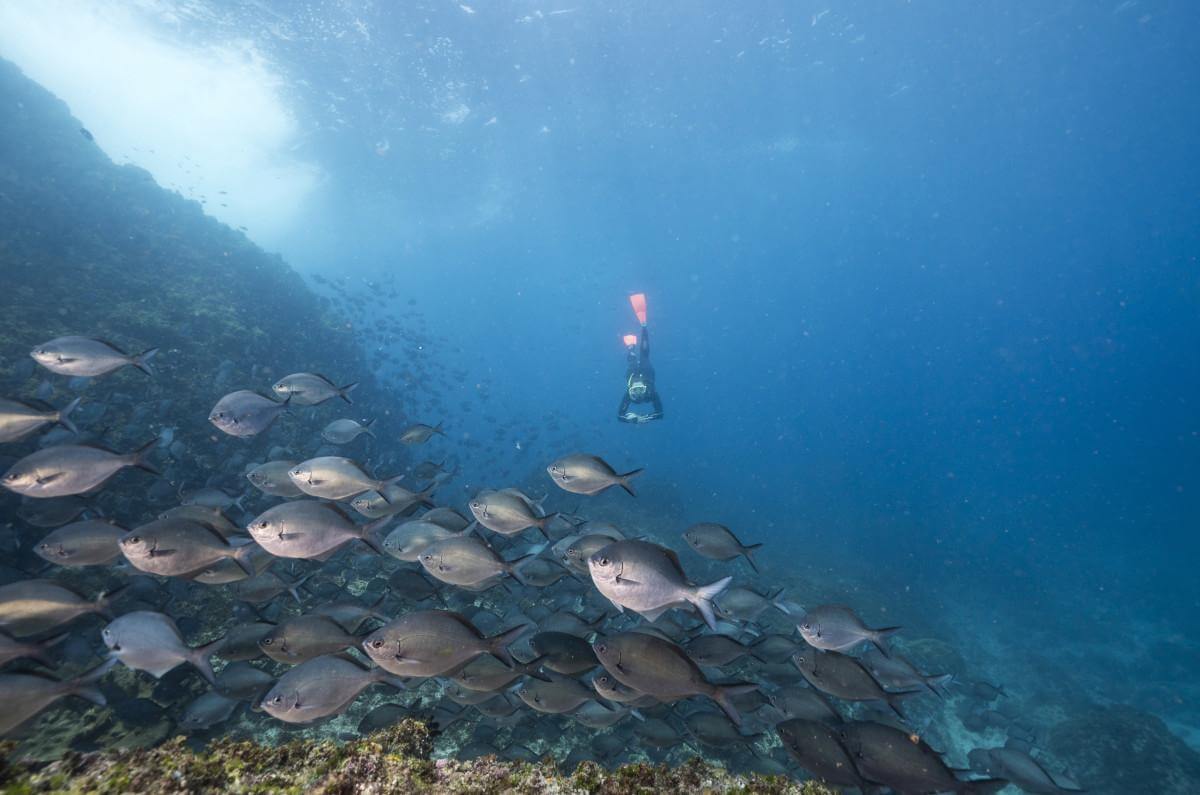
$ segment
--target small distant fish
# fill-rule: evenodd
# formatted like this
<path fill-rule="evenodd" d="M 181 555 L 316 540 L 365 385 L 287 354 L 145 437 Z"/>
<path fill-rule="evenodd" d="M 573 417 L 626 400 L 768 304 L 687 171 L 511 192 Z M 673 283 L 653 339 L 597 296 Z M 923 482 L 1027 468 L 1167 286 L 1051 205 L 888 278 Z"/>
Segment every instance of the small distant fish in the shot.
<path fill-rule="evenodd" d="M 96 613 L 106 617 L 111 617 L 109 606 L 113 594 L 102 594 L 95 600 L 87 600 L 72 590 L 49 580 L 37 579 L 19 581 L 0 586 L 0 630 L 19 638 L 27 637 L 49 631 L 85 614 Z"/>
<path fill-rule="evenodd" d="M 404 475 L 383 479 L 378 479 L 368 476 L 356 462 L 348 458 L 333 456 L 322 456 L 304 461 L 289 470 L 288 475 L 295 486 L 308 495 L 330 500 L 346 500 L 369 490 L 383 491 L 390 485 L 398 483 Z"/>
<path fill-rule="evenodd" d="M 365 424 L 361 424 L 352 419 L 339 419 L 331 422 L 322 430 L 321 435 L 326 441 L 335 444 L 346 444 L 351 442 L 360 435 L 365 434 L 374 438 L 375 434 L 370 429 L 375 420 L 370 420 Z"/>
<path fill-rule="evenodd" d="M 103 520 L 90 519 L 63 526 L 44 537 L 34 548 L 35 554 L 53 564 L 70 567 L 111 564 L 121 557 L 120 539 L 129 531 L 119 525 Z"/>
<path fill-rule="evenodd" d="M 88 142 L 94 142 L 94 136 L 88 129 L 82 127 L 78 129 L 80 133 Z"/>
<path fill-rule="evenodd" d="M 595 495 L 614 485 L 619 485 L 632 496 L 637 495 L 629 481 L 642 473 L 644 469 L 636 469 L 624 474 L 617 474 L 613 468 L 599 457 L 585 454 L 572 454 L 561 458 L 550 464 L 546 469 L 556 485 L 568 492 L 587 495 Z"/>
<path fill-rule="evenodd" d="M 402 444 L 411 445 L 415 445 L 424 443 L 435 434 L 445 436 L 442 427 L 442 423 L 440 422 L 435 426 L 430 426 L 419 423 L 414 424 L 405 429 L 400 436 L 399 440 Z"/>
<path fill-rule="evenodd" d="M 184 708 L 180 721 L 181 726 L 190 731 L 199 731 L 208 729 L 229 719 L 238 706 L 240 701 L 225 696 L 218 692 L 210 691 L 199 696 Z"/>
<path fill-rule="evenodd" d="M 803 638 L 814 648 L 829 651 L 848 652 L 864 642 L 870 642 L 885 655 L 889 654 L 885 641 L 889 637 L 899 631 L 900 627 L 869 629 L 851 608 L 840 605 L 822 605 L 808 610 L 800 621 L 798 628 Z"/>
<path fill-rule="evenodd" d="M 353 403 L 348 394 L 359 385 L 355 382 L 339 387 L 322 375 L 310 373 L 295 373 L 282 378 L 272 386 L 272 390 L 281 398 L 289 399 L 293 405 L 307 406 L 317 405 L 335 397 L 339 397 L 349 404 Z"/>
<path fill-rule="evenodd" d="M 148 375 L 154 375 L 149 362 L 158 352 L 159 348 L 150 348 L 136 355 L 128 355 L 107 341 L 79 336 L 65 336 L 50 341 L 34 348 L 30 353 L 31 357 L 42 366 L 56 373 L 73 376 L 93 377 L 107 374 L 126 366 L 134 366 Z"/>
<path fill-rule="evenodd" d="M 714 523 L 701 523 L 689 527 L 682 535 L 689 546 L 699 554 L 710 559 L 721 561 L 730 560 L 740 555 L 744 557 L 754 571 L 758 574 L 758 569 L 751 555 L 753 551 L 761 548 L 762 544 L 743 545 L 728 527 Z"/>

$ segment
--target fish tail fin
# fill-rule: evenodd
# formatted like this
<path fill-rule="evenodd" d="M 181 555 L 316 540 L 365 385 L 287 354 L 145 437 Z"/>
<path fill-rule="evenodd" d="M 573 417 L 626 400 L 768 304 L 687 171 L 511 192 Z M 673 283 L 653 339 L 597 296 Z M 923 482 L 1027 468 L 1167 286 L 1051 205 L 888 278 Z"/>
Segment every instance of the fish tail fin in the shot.
<path fill-rule="evenodd" d="M 225 644 L 225 636 L 221 638 L 191 650 L 189 654 L 189 662 L 197 669 L 210 685 L 215 685 L 215 678 L 209 658 L 217 652 Z"/>
<path fill-rule="evenodd" d="M 353 400 L 349 397 L 349 393 L 359 386 L 359 382 L 353 382 L 344 386 L 343 386 L 338 389 L 338 394 L 343 400 L 349 404 L 353 405 Z"/>
<path fill-rule="evenodd" d="M 644 468 L 639 468 L 618 476 L 618 484 L 628 493 L 632 496 L 636 497 L 637 493 L 629 481 L 645 472 Z"/>
<path fill-rule="evenodd" d="M 899 709 L 899 701 L 924 692 L 926 690 L 919 688 L 910 690 L 886 693 L 885 701 L 894 713 L 902 720 L 906 722 L 910 719 Z"/>
<path fill-rule="evenodd" d="M 380 529 L 390 523 L 393 518 L 392 516 L 386 516 L 359 527 L 359 538 L 368 546 L 379 555 L 385 555 L 387 554 L 375 534 Z"/>
<path fill-rule="evenodd" d="M 954 680 L 954 673 L 944 674 L 925 677 L 924 682 L 931 692 L 941 698 L 945 698 L 948 691 L 948 687 Z"/>
<path fill-rule="evenodd" d="M 149 462 L 149 457 L 157 446 L 159 441 L 158 436 L 142 446 L 132 453 L 127 456 L 129 466 L 130 465 L 157 476 L 163 475 L 159 469 Z"/>
<path fill-rule="evenodd" d="M 525 663 L 520 663 L 518 667 L 524 675 L 546 682 L 553 681 L 550 677 L 541 670 L 541 664 L 546 660 L 546 655 L 540 655 L 535 658 Z"/>
<path fill-rule="evenodd" d="M 61 643 L 70 637 L 70 633 L 63 633 L 38 643 L 28 656 L 33 659 L 50 668 L 56 667 L 47 652 L 48 649 Z"/>
<path fill-rule="evenodd" d="M 523 624 L 487 639 L 489 653 L 510 668 L 516 667 L 514 661 L 507 647 L 521 637 L 531 628 L 531 624 Z"/>
<path fill-rule="evenodd" d="M 96 667 L 69 682 L 69 692 L 100 706 L 105 706 L 107 702 L 103 694 L 95 685 L 119 660 L 114 657 L 110 657 Z"/>
<path fill-rule="evenodd" d="M 364 432 L 373 438 L 378 438 L 371 428 L 376 422 L 376 418 L 372 418 L 362 425 Z"/>
<path fill-rule="evenodd" d="M 379 597 L 374 603 L 369 606 L 370 615 L 385 622 L 392 619 L 380 611 L 387 599 L 388 593 L 386 590 L 381 593 Z"/>
<path fill-rule="evenodd" d="M 878 629 L 871 632 L 869 640 L 881 653 L 890 658 L 892 653 L 885 642 L 889 637 L 900 631 L 901 627 L 897 626 Z"/>
<path fill-rule="evenodd" d="M 230 556 L 234 561 L 248 576 L 252 577 L 257 574 L 254 563 L 253 557 L 257 544 L 251 541 L 249 541 L 234 548 Z"/>
<path fill-rule="evenodd" d="M 751 553 L 759 549 L 764 545 L 761 543 L 760 543 L 742 547 L 742 554 L 756 574 L 760 573 L 757 565 Z"/>
<path fill-rule="evenodd" d="M 72 421 L 70 420 L 69 416 L 81 403 L 83 397 L 77 397 L 65 407 L 58 412 L 58 416 L 57 423 L 61 425 L 74 434 L 78 435 L 79 431 Z"/>
<path fill-rule="evenodd" d="M 95 600 L 93 610 L 102 616 L 110 620 L 114 618 L 110 608 L 111 603 L 115 598 L 129 587 L 129 585 L 123 585 L 113 590 L 100 593 Z"/>
<path fill-rule="evenodd" d="M 159 347 L 153 347 L 142 352 L 133 357 L 130 363 L 149 376 L 154 376 L 155 372 L 150 365 L 150 360 L 154 358 L 159 351 Z"/>
<path fill-rule="evenodd" d="M 525 579 L 521 571 L 522 567 L 541 554 L 547 545 L 541 545 L 529 553 L 507 563 L 507 569 L 509 573 L 523 585 L 528 586 L 529 584 Z"/>
<path fill-rule="evenodd" d="M 716 632 L 716 622 L 712 607 L 712 600 L 726 588 L 733 579 L 730 575 L 708 585 L 697 587 L 694 592 L 692 602 L 699 611 L 710 629 Z"/>
<path fill-rule="evenodd" d="M 299 605 L 302 602 L 299 594 L 299 589 L 313 576 L 318 572 L 314 571 L 307 574 L 292 582 L 287 589 Z"/>
<path fill-rule="evenodd" d="M 437 424 L 433 427 L 432 432 L 445 437 L 446 435 L 443 430 L 443 421 L 439 420 Z"/>
<path fill-rule="evenodd" d="M 440 485 L 440 481 L 435 477 L 426 488 L 417 493 L 416 497 L 417 501 L 428 508 L 433 508 L 437 505 L 432 501 L 432 496 L 437 487 Z"/>
<path fill-rule="evenodd" d="M 742 724 L 741 716 L 732 702 L 731 697 L 758 690 L 758 685 L 753 683 L 743 683 L 730 685 L 715 685 L 710 697 L 722 710 L 726 714 L 736 727 L 740 728 Z"/>

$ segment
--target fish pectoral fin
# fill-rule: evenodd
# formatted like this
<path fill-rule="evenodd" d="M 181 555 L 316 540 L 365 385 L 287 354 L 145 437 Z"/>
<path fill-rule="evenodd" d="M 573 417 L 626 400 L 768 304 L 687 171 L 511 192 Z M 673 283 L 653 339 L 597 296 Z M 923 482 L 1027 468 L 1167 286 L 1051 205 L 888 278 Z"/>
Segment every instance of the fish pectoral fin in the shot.
<path fill-rule="evenodd" d="M 60 479 L 64 475 L 60 471 L 59 473 L 55 473 L 39 476 L 35 482 L 39 485 L 45 485 Z"/>
<path fill-rule="evenodd" d="M 636 585 L 640 585 L 640 582 L 626 577 L 618 576 L 615 581 L 623 584 Z"/>
<path fill-rule="evenodd" d="M 171 549 L 155 549 L 149 552 L 149 558 L 167 557 L 176 554 L 177 550 Z"/>

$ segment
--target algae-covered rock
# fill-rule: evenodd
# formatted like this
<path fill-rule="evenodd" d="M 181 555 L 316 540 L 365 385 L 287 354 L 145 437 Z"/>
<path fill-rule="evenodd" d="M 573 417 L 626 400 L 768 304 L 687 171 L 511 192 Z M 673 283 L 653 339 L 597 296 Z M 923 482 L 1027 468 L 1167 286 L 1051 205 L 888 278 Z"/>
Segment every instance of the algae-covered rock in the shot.
<path fill-rule="evenodd" d="M 1122 705 L 1102 708 L 1097 707 L 1058 724 L 1049 734 L 1048 750 L 1065 764 L 1081 785 L 1092 795 L 1133 795 L 1137 793 L 1160 795 L 1193 795 L 1200 792 L 1200 756 L 1169 731 L 1161 719 L 1131 707 Z"/>
<path fill-rule="evenodd" d="M 101 795 L 136 792 L 151 795 L 159 793 L 320 793 L 331 794 L 441 792 L 487 795 L 505 793 L 597 793 L 603 795 L 633 795 L 637 793 L 760 793 L 764 795 L 831 795 L 834 791 L 815 782 L 798 782 L 779 776 L 736 776 L 696 758 L 678 766 L 633 764 L 607 770 L 592 762 L 581 763 L 574 771 L 561 771 L 550 761 L 535 763 L 502 761 L 491 755 L 470 761 L 430 760 L 433 736 L 426 723 L 410 719 L 359 740 L 345 743 L 298 740 L 274 746 L 248 741 L 218 740 L 199 751 L 190 749 L 181 736 L 152 749 L 71 753 L 49 764 L 18 760 L 13 743 L 0 744 L 0 791 L 16 793 L 95 793 Z"/>

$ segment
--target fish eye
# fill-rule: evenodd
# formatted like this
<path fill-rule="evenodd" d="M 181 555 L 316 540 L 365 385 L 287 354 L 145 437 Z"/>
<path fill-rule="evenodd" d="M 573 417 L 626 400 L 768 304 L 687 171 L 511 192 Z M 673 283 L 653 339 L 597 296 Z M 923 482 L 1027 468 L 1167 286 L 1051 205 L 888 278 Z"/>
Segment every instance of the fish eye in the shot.
<path fill-rule="evenodd" d="M 127 540 L 129 544 L 136 544 L 141 543 L 142 539 L 138 536 L 130 536 Z"/>
<path fill-rule="evenodd" d="M 384 641 L 381 639 L 377 639 L 370 642 L 371 647 L 377 649 L 381 649 L 384 645 Z"/>
<path fill-rule="evenodd" d="M 807 630 L 811 630 L 812 626 L 810 622 L 803 622 L 805 623 L 801 624 L 801 629 L 807 631 Z"/>
<path fill-rule="evenodd" d="M 269 522 L 265 520 L 256 523 L 260 529 L 267 529 L 269 526 Z"/>
<path fill-rule="evenodd" d="M 599 561 L 599 565 L 603 567 L 610 565 L 610 560 L 606 557 L 602 557 Z"/>
<path fill-rule="evenodd" d="M 264 637 L 262 640 L 262 645 L 267 646 L 272 645 L 273 641 L 270 637 Z"/>
<path fill-rule="evenodd" d="M 595 647 L 595 651 L 601 654 L 606 653 L 607 649 L 606 644 L 600 644 Z"/>
<path fill-rule="evenodd" d="M 278 695 L 271 700 L 271 703 L 275 704 L 279 704 L 282 703 L 282 696 Z"/>

